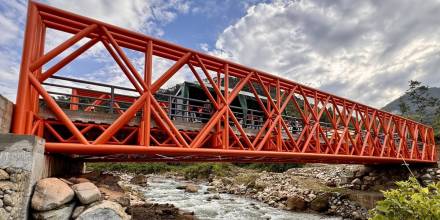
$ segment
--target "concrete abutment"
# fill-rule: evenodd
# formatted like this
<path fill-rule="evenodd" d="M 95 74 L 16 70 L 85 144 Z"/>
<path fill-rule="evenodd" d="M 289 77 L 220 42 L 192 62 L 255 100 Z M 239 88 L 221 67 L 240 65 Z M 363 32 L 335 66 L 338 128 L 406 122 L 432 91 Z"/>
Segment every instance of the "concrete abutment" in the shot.
<path fill-rule="evenodd" d="M 29 219 L 29 214 L 30 200 L 35 183 L 40 179 L 53 176 L 62 176 L 81 173 L 84 168 L 84 163 L 72 160 L 68 157 L 59 155 L 44 155 L 44 148 L 45 140 L 38 137 L 26 135 L 4 134 L 0 134 L 0 220 L 15 219 Z"/>

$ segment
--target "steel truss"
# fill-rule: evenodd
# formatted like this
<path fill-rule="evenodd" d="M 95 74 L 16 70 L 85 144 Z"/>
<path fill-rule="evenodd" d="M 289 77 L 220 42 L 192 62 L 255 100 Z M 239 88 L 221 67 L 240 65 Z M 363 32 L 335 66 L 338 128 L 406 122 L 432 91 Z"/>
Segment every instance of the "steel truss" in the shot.
<path fill-rule="evenodd" d="M 16 106 L 13 123 L 13 132 L 17 134 L 33 134 L 43 137 L 51 137 L 46 144 L 46 152 L 80 155 L 85 159 L 119 161 L 221 161 L 254 162 L 305 162 L 382 164 L 389 163 L 402 163 L 402 157 L 409 163 L 435 163 L 437 159 L 433 129 L 420 123 L 315 89 L 254 69 L 175 45 L 164 41 L 42 4 L 30 1 L 29 3 Z M 45 81 L 98 42 L 104 45 L 139 95 L 126 110 L 117 112 L 119 116 L 112 124 L 104 125 L 73 122 L 42 85 Z M 215 110 L 207 123 L 197 132 L 178 129 L 155 97 L 159 89 L 185 65 L 189 67 Z M 248 135 L 231 109 L 231 103 L 246 86 L 253 94 L 265 116 L 265 123 L 256 135 Z M 47 28 L 74 34 L 70 39 L 44 54 L 45 33 Z M 302 131 L 295 136 L 291 133 L 283 115 L 288 105 L 293 105 L 304 125 Z M 153 55 L 176 62 L 156 80 L 152 81 L 152 61 Z M 145 54 L 145 69 L 142 74 L 137 71 L 122 48 L 134 50 Z M 41 67 L 83 39 L 90 40 L 44 71 Z M 57 120 L 42 119 L 38 116 L 40 95 Z M 134 127 L 127 124 L 141 111 L 140 123 Z M 330 128 L 320 126 L 325 114 L 329 120 Z M 232 90 L 221 88 L 230 88 L 231 78 L 238 81 Z M 209 92 L 208 85 L 214 89 L 214 95 Z M 261 100 L 260 95 L 267 97 L 267 101 Z M 152 120 L 157 125 L 151 128 Z M 218 77 L 211 77 L 213 71 Z M 94 136 L 88 133 L 93 130 Z"/>

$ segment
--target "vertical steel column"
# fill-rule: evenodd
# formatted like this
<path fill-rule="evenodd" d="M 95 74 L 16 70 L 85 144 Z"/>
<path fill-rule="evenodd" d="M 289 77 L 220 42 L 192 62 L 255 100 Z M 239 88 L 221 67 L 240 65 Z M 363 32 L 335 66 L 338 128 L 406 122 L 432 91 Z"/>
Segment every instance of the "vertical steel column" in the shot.
<path fill-rule="evenodd" d="M 150 40 L 148 41 L 147 50 L 145 64 L 146 66 L 144 72 L 145 70 L 145 75 L 144 77 L 147 87 L 148 88 L 146 92 L 150 92 L 151 91 L 153 60 L 153 42 L 154 41 Z M 145 103 L 144 110 L 145 115 L 144 122 L 144 145 L 146 146 L 150 146 L 151 126 L 152 121 L 151 120 L 151 98 L 152 97 L 148 96 Z"/>
<path fill-rule="evenodd" d="M 281 122 L 282 118 L 277 122 L 277 136 L 276 143 L 277 151 L 281 151 L 282 143 L 282 137 Z M 277 79 L 276 84 L 276 96 L 277 102 L 276 102 L 278 110 L 279 109 L 281 109 L 281 97 L 280 93 L 281 93 L 280 83 L 279 79 Z M 279 112 L 280 117 L 282 117 L 282 113 L 283 112 Z"/>
<path fill-rule="evenodd" d="M 16 107 L 14 113 L 14 118 L 12 128 L 13 133 L 20 134 L 24 134 L 26 127 L 26 111 L 30 110 L 29 106 L 30 98 L 30 84 L 28 79 L 30 72 L 30 66 L 32 51 L 35 45 L 35 33 L 37 26 L 38 18 L 38 14 L 37 7 L 30 1 L 28 8 L 26 26 L 24 37 L 24 44 L 22 54 L 22 59 L 20 68 L 19 85 L 18 83 L 16 102 Z"/>
<path fill-rule="evenodd" d="M 44 24 L 40 21 L 38 26 L 39 28 L 39 32 L 38 30 L 39 36 L 39 42 L 37 52 L 38 53 L 34 56 L 36 57 L 40 57 L 44 55 L 45 41 L 46 29 L 45 24 Z M 39 110 L 39 95 L 35 88 L 31 87 L 32 96 L 33 108 L 32 108 L 34 113 L 37 113 Z M 40 76 L 42 73 L 42 68 L 39 68 L 36 72 L 35 76 L 40 77 Z"/>
<path fill-rule="evenodd" d="M 70 110 L 78 110 L 79 108 L 80 107 L 76 104 L 72 104 L 75 103 L 79 103 L 79 100 L 78 93 L 77 89 L 72 89 L 72 95 L 70 99 L 71 104 L 70 105 Z"/>
<path fill-rule="evenodd" d="M 223 145 L 221 130 L 221 123 L 219 120 L 216 125 L 216 136 L 215 134 L 216 145 L 214 146 L 219 146 L 221 143 L 221 148 Z M 221 88 L 221 76 L 219 71 L 217 71 L 216 76 L 217 77 L 216 82 L 218 88 Z M 221 102 L 221 98 L 220 98 L 219 94 L 216 93 L 217 103 L 219 103 Z M 218 109 L 215 110 L 218 111 Z M 214 85 L 213 86 L 214 88 Z"/>
<path fill-rule="evenodd" d="M 115 89 L 112 85 L 111 89 L 110 104 L 110 114 L 113 114 L 114 113 L 115 97 Z"/>
<path fill-rule="evenodd" d="M 226 111 L 224 115 L 224 125 L 223 129 L 224 133 L 224 140 L 223 149 L 228 149 L 229 147 L 229 111 Z M 229 65 L 227 64 L 225 64 L 224 69 L 224 94 L 225 100 L 229 100 Z M 230 104 L 226 103 L 225 104 L 230 108 Z"/>

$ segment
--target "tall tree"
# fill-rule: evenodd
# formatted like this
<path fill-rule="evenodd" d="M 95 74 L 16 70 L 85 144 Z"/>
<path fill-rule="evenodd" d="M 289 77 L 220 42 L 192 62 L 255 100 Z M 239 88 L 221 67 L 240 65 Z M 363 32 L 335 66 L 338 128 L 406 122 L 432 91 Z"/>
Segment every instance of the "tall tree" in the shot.
<path fill-rule="evenodd" d="M 440 104 L 438 99 L 434 97 L 432 97 L 429 93 L 429 87 L 425 85 L 418 81 L 412 80 L 410 81 L 409 82 L 409 87 L 406 93 L 409 97 L 410 102 L 412 103 L 415 108 L 414 110 L 416 119 L 421 122 L 426 122 L 427 108 L 439 108 Z M 440 111 L 435 111 L 438 112 Z"/>

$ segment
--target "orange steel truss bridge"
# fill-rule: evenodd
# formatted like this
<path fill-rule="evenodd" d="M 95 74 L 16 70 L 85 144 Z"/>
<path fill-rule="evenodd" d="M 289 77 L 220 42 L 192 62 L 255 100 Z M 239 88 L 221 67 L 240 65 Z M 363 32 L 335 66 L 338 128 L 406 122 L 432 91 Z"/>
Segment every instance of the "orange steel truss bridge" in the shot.
<path fill-rule="evenodd" d="M 88 161 L 221 161 L 244 162 L 302 162 L 378 164 L 403 163 L 432 164 L 437 162 L 433 129 L 420 123 L 266 73 L 141 34 L 35 2 L 29 2 L 17 98 L 13 122 L 13 133 L 35 135 L 46 138 L 46 153 L 65 154 Z M 129 88 L 55 75 L 64 67 L 97 43 L 102 43 L 133 87 Z M 185 66 L 193 74 L 204 99 L 183 98 L 166 92 L 165 83 Z M 47 28 L 73 34 L 69 39 L 45 53 L 45 38 Z M 239 95 L 245 93 L 258 105 L 255 109 L 242 110 L 233 104 Z M 131 50 L 142 53 L 146 59 L 143 71 L 139 72 L 125 53 Z M 160 73 L 153 69 L 153 56 L 173 62 L 170 68 Z M 63 88 L 66 92 L 49 88 Z M 102 89 L 84 89 L 92 86 Z M 56 60 L 62 52 L 66 55 Z M 158 77 L 153 81 L 153 73 Z"/>

